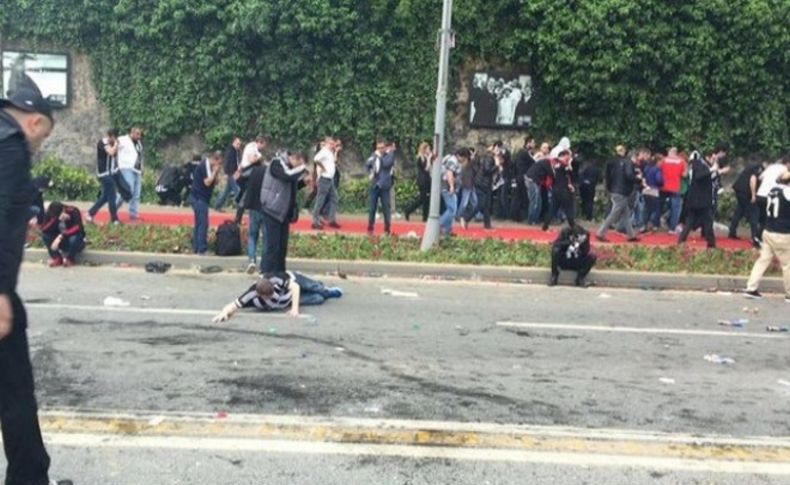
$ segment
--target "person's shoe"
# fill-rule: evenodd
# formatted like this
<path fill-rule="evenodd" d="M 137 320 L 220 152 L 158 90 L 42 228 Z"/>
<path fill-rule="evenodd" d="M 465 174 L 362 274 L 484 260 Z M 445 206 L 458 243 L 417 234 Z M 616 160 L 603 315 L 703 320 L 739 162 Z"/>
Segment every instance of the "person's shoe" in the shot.
<path fill-rule="evenodd" d="M 335 221 L 328 223 L 328 225 L 329 227 L 335 229 L 341 229 L 341 225 L 339 224 Z"/>
<path fill-rule="evenodd" d="M 552 274 L 549 281 L 548 286 L 553 287 L 557 285 L 558 283 L 559 275 Z"/>
<path fill-rule="evenodd" d="M 65 268 L 71 267 L 75 265 L 76 264 L 75 261 L 69 258 L 64 258 L 63 261 L 62 266 Z"/>
<path fill-rule="evenodd" d="M 246 273 L 250 275 L 251 275 L 255 274 L 257 270 L 257 266 L 254 262 L 250 262 L 247 267 L 246 269 Z"/>
<path fill-rule="evenodd" d="M 589 284 L 586 280 L 586 278 L 579 277 L 577 276 L 575 280 L 575 284 L 577 287 L 584 288 L 588 288 Z"/>
<path fill-rule="evenodd" d="M 740 240 L 740 237 L 735 234 L 730 233 L 729 235 L 728 233 L 728 239 L 735 240 Z"/>
<path fill-rule="evenodd" d="M 628 237 L 627 242 L 638 242 L 642 240 L 638 237 L 634 236 L 634 237 L 629 238 Z"/>
<path fill-rule="evenodd" d="M 113 220 L 111 224 L 115 226 L 119 226 L 122 225 L 121 221 L 119 220 L 115 220 L 114 222 Z"/>
<path fill-rule="evenodd" d="M 597 241 L 605 243 L 609 243 L 610 242 L 608 238 L 596 234 L 596 236 L 595 236 Z"/>
<path fill-rule="evenodd" d="M 464 230 L 467 230 L 468 228 L 468 221 L 464 218 L 462 218 L 461 221 L 461 225 Z"/>
<path fill-rule="evenodd" d="M 57 258 L 52 258 L 48 261 L 48 265 L 50 268 L 59 267 L 63 265 L 63 259 L 60 257 L 55 257 Z"/>
<path fill-rule="evenodd" d="M 92 224 L 94 223 L 94 217 L 89 214 L 86 214 L 85 221 Z"/>
<path fill-rule="evenodd" d="M 343 292 L 341 288 L 337 287 L 331 287 L 327 289 L 327 297 L 330 298 L 338 298 L 336 299 L 342 298 L 343 294 Z"/>
<path fill-rule="evenodd" d="M 748 299 L 759 300 L 763 298 L 761 294 L 758 290 L 755 290 L 749 291 L 748 290 L 744 292 L 744 297 Z"/>
<path fill-rule="evenodd" d="M 411 214 L 407 212 L 407 213 L 404 214 L 404 218 L 408 223 L 410 219 L 410 216 Z"/>
<path fill-rule="evenodd" d="M 763 241 L 758 238 L 753 238 L 752 243 L 753 247 L 756 249 L 762 249 L 762 247 Z"/>
<path fill-rule="evenodd" d="M 548 224 L 544 224 L 543 226 L 542 224 L 541 230 L 545 232 L 549 230 L 549 226 Z"/>
<path fill-rule="evenodd" d="M 313 223 L 311 226 L 312 229 L 317 230 L 323 230 L 323 225 L 319 223 Z"/>

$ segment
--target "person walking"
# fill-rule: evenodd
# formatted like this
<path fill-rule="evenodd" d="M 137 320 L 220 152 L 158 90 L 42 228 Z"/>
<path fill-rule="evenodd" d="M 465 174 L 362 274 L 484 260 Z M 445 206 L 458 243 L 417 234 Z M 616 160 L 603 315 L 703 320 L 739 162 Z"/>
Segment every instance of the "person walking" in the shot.
<path fill-rule="evenodd" d="M 554 182 L 552 185 L 552 208 L 545 214 L 542 228 L 545 232 L 549 228 L 553 215 L 561 211 L 566 217 L 569 226 L 575 226 L 575 202 L 576 184 L 574 176 L 572 155 L 570 150 L 562 150 L 559 154 L 556 160 L 553 160 L 554 168 Z"/>
<path fill-rule="evenodd" d="M 639 240 L 635 233 L 632 223 L 632 215 L 629 204 L 629 200 L 634 190 L 637 178 L 633 162 L 627 155 L 627 148 L 623 145 L 617 145 L 616 150 L 617 157 L 607 164 L 605 175 L 606 188 L 610 195 L 612 208 L 609 214 L 597 232 L 596 237 L 599 241 L 608 242 L 606 235 L 612 224 L 616 227 L 624 226 L 629 242 L 635 242 Z"/>
<path fill-rule="evenodd" d="M 72 485 L 71 480 L 49 481 L 50 458 L 46 451 L 41 434 L 34 388 L 34 379 L 27 337 L 27 314 L 22 300 L 16 291 L 30 216 L 30 207 L 36 195 L 31 179 L 32 154 L 36 153 L 45 139 L 49 136 L 54 126 L 51 106 L 31 79 L 25 75 L 15 86 L 8 99 L 0 99 L 0 249 L 0 354 L 0 425 L 7 465 L 5 479 L 7 485 L 49 484 Z"/>
<path fill-rule="evenodd" d="M 542 188 L 552 186 L 555 175 L 554 170 L 554 165 L 548 157 L 542 157 L 527 171 L 526 178 L 526 186 L 528 194 L 529 207 L 527 223 L 531 225 L 537 224 L 541 219 L 541 215 L 543 212 L 543 205 Z M 551 213 L 550 207 L 547 212 Z"/>
<path fill-rule="evenodd" d="M 778 185 L 776 182 L 782 175 L 790 170 L 790 155 L 783 158 L 781 158 L 768 165 L 759 177 L 759 183 L 757 193 L 757 202 L 759 214 L 760 232 L 762 232 L 766 222 L 767 214 L 766 210 L 767 206 L 768 195 L 772 189 Z"/>
<path fill-rule="evenodd" d="M 774 258 L 778 259 L 782 269 L 785 292 L 785 303 L 790 303 L 790 172 L 786 172 L 775 181 L 777 185 L 768 193 L 766 209 L 766 224 L 762 236 L 761 253 L 752 270 L 745 293 L 746 298 L 757 299 L 763 298 L 759 290 L 760 282 L 764 274 L 770 266 Z"/>
<path fill-rule="evenodd" d="M 441 233 L 448 236 L 452 235 L 452 228 L 458 208 L 457 184 L 461 173 L 461 165 L 464 159 L 467 160 L 471 157 L 469 149 L 461 148 L 453 154 L 447 155 L 442 162 L 442 181 L 441 194 L 445 209 L 439 220 L 440 228 Z"/>
<path fill-rule="evenodd" d="M 208 159 L 197 165 L 194 174 L 191 194 L 194 216 L 193 239 L 193 252 L 199 255 L 206 255 L 208 248 L 209 210 L 211 198 L 222 168 L 223 154 L 217 151 Z"/>
<path fill-rule="evenodd" d="M 393 176 L 395 165 L 395 148 L 394 143 L 377 140 L 374 153 L 370 156 L 365 165 L 365 169 L 370 178 L 368 224 L 367 233 L 372 235 L 374 231 L 376 215 L 379 201 L 381 202 L 384 224 L 384 234 L 391 234 L 391 216 L 390 193 L 393 183 Z"/>
<path fill-rule="evenodd" d="M 262 151 L 266 148 L 268 141 L 264 135 L 258 135 L 255 140 L 245 145 L 239 167 L 236 173 L 235 177 L 240 189 L 236 199 L 237 208 L 235 220 L 238 225 L 241 224 L 244 211 L 243 200 L 249 178 L 255 166 L 259 165 L 263 163 L 263 158 Z"/>
<path fill-rule="evenodd" d="M 312 229 L 323 230 L 323 224 L 321 221 L 321 217 L 324 211 L 331 227 L 339 230 L 340 226 L 336 221 L 336 214 L 338 202 L 338 194 L 334 179 L 336 174 L 335 143 L 335 139 L 331 136 L 325 138 L 321 148 L 315 156 L 314 161 L 316 165 L 316 195 L 312 218 Z"/>
<path fill-rule="evenodd" d="M 754 247 L 760 249 L 761 236 L 761 232 L 759 208 L 757 201 L 757 194 L 760 176 L 767 165 L 766 161 L 753 163 L 746 167 L 739 175 L 732 187 L 735 193 L 737 203 L 737 207 L 734 213 L 729 226 L 728 237 L 731 239 L 738 239 L 738 227 L 741 219 L 746 218 L 749 223 L 751 232 L 751 241 Z"/>
<path fill-rule="evenodd" d="M 226 184 L 222 193 L 216 202 L 214 207 L 218 212 L 223 212 L 228 199 L 232 194 L 235 201 L 241 190 L 237 181 L 236 176 L 242 156 L 241 150 L 242 144 L 241 138 L 237 136 L 233 140 L 231 144 L 226 150 L 224 155 L 223 172 L 224 170 Z"/>
<path fill-rule="evenodd" d="M 460 196 L 459 215 L 461 219 L 462 228 L 467 229 L 469 223 L 474 217 L 477 211 L 478 206 L 477 193 L 475 189 L 476 167 L 474 162 L 470 154 L 470 158 L 461 161 Z"/>
<path fill-rule="evenodd" d="M 117 153 L 118 161 L 118 167 L 131 192 L 131 199 L 129 202 L 129 215 L 131 223 L 138 222 L 140 218 L 139 209 L 141 199 L 142 185 L 142 180 L 144 168 L 144 150 L 142 141 L 143 131 L 138 127 L 133 127 L 130 131 L 128 135 L 121 136 L 118 140 L 118 149 Z"/>
<path fill-rule="evenodd" d="M 100 195 L 94 204 L 89 210 L 86 218 L 89 223 L 93 222 L 96 215 L 101 208 L 106 204 L 108 205 L 111 218 L 111 223 L 116 224 L 120 223 L 117 212 L 117 195 L 116 184 L 113 176 L 118 170 L 117 160 L 118 148 L 118 130 L 111 129 L 106 132 L 106 137 L 101 140 L 97 143 L 97 176 L 101 186 L 101 191 Z"/>
<path fill-rule="evenodd" d="M 594 212 L 596 189 L 600 179 L 600 170 L 594 161 L 585 160 L 580 170 L 579 191 L 581 201 L 582 215 L 587 221 L 592 221 L 594 216 Z"/>
<path fill-rule="evenodd" d="M 261 201 L 261 193 L 263 181 L 267 170 L 267 164 L 256 164 L 248 178 L 247 186 L 243 200 L 243 208 L 248 211 L 248 240 L 247 249 L 248 261 L 247 274 L 254 274 L 258 267 L 258 247 L 259 235 L 265 242 L 265 234 L 263 234 L 264 222 Z"/>
<path fill-rule="evenodd" d="M 718 173 L 719 168 L 714 162 L 712 166 L 695 150 L 690 157 L 690 165 L 689 174 L 690 182 L 685 203 L 687 210 L 687 220 L 679 237 L 678 244 L 684 244 L 689 234 L 696 227 L 701 226 L 703 235 L 706 239 L 708 248 L 716 248 L 715 234 L 713 228 L 713 179 Z"/>
<path fill-rule="evenodd" d="M 661 209 L 662 214 L 665 208 L 668 204 L 670 212 L 668 222 L 669 232 L 673 234 L 679 234 L 678 227 L 683 206 L 682 182 L 686 177 L 688 173 L 688 165 L 686 161 L 679 153 L 677 147 L 670 147 L 667 153 L 661 164 L 662 175 L 664 184 L 660 192 L 661 201 L 660 202 Z"/>
<path fill-rule="evenodd" d="M 404 211 L 405 219 L 408 221 L 410 217 L 418 208 L 421 209 L 422 219 L 425 223 L 428 219 L 430 208 L 431 174 L 433 156 L 430 145 L 426 142 L 422 142 L 419 146 L 415 162 L 416 180 L 418 191 L 418 196 L 411 204 L 407 205 Z"/>
<path fill-rule="evenodd" d="M 261 262 L 261 274 L 285 272 L 290 229 L 290 225 L 298 220 L 299 212 L 296 197 L 298 190 L 305 186 L 304 178 L 306 174 L 306 158 L 304 154 L 281 152 L 270 163 L 263 180 L 260 196 L 264 230 L 264 252 Z"/>

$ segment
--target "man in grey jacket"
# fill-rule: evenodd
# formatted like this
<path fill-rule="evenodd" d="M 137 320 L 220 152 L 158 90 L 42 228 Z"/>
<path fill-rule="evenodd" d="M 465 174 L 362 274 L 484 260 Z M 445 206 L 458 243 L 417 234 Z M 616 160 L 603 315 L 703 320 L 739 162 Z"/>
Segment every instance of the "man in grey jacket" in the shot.
<path fill-rule="evenodd" d="M 375 219 L 379 200 L 381 201 L 384 223 L 385 234 L 391 234 L 391 219 L 390 192 L 393 185 L 395 161 L 395 143 L 378 139 L 376 143 L 375 150 L 366 163 L 365 168 L 371 181 L 369 207 L 368 233 L 372 235 L 374 231 Z"/>
<path fill-rule="evenodd" d="M 611 196 L 612 208 L 608 216 L 599 229 L 596 236 L 599 241 L 608 242 L 606 234 L 611 226 L 617 227 L 624 226 L 630 243 L 638 240 L 631 221 L 632 212 L 629 205 L 629 199 L 634 191 L 637 180 L 636 172 L 633 162 L 627 156 L 627 148 L 623 145 L 617 145 L 616 152 L 618 157 L 612 160 L 607 164 L 605 176 L 606 187 Z"/>
<path fill-rule="evenodd" d="M 305 162 L 305 155 L 301 153 L 283 153 L 272 160 L 263 179 L 260 197 L 263 216 L 264 234 L 264 252 L 261 263 L 261 273 L 273 273 L 286 271 L 286 261 L 290 224 L 297 221 L 299 213 L 296 198 L 297 191 L 305 185 L 303 180 L 306 173 Z"/>

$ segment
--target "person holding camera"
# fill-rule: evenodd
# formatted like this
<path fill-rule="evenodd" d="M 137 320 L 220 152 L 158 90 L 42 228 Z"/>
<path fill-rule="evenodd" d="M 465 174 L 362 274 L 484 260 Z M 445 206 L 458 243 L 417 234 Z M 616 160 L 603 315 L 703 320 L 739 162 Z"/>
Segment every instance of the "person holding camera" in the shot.
<path fill-rule="evenodd" d="M 210 158 L 199 163 L 195 169 L 191 194 L 194 217 L 193 242 L 193 251 L 200 256 L 208 252 L 208 241 L 209 215 L 210 201 L 222 167 L 223 153 L 217 150 Z"/>
<path fill-rule="evenodd" d="M 563 229 L 552 245 L 551 276 L 549 286 L 555 286 L 558 282 L 560 270 L 577 271 L 575 282 L 576 286 L 585 286 L 585 279 L 597 261 L 595 254 L 591 253 L 589 232 L 579 225 L 573 225 Z"/>
<path fill-rule="evenodd" d="M 371 183 L 369 194 L 368 235 L 374 233 L 376 213 L 380 200 L 384 221 L 384 234 L 391 234 L 391 203 L 390 192 L 394 183 L 395 154 L 396 146 L 394 142 L 378 139 L 376 143 L 374 152 L 368 159 L 365 165 Z"/>

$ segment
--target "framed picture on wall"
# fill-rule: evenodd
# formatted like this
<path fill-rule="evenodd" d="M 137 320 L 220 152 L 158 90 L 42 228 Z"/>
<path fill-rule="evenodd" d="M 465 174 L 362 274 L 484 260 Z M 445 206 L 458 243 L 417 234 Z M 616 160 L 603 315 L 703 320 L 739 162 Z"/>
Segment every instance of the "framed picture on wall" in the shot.
<path fill-rule="evenodd" d="M 470 127 L 477 128 L 525 129 L 532 124 L 535 104 L 532 80 L 530 75 L 516 72 L 478 71 L 473 74 L 469 102 Z"/>
<path fill-rule="evenodd" d="M 70 103 L 71 98 L 70 79 L 70 59 L 68 54 L 50 53 L 39 53 L 10 50 L 4 50 L 1 55 L 2 59 L 0 67 L 2 86 L 2 96 L 7 97 L 9 92 L 13 91 L 17 81 L 26 75 L 36 83 L 44 96 L 48 98 L 54 107 L 59 108 L 67 107 Z"/>

